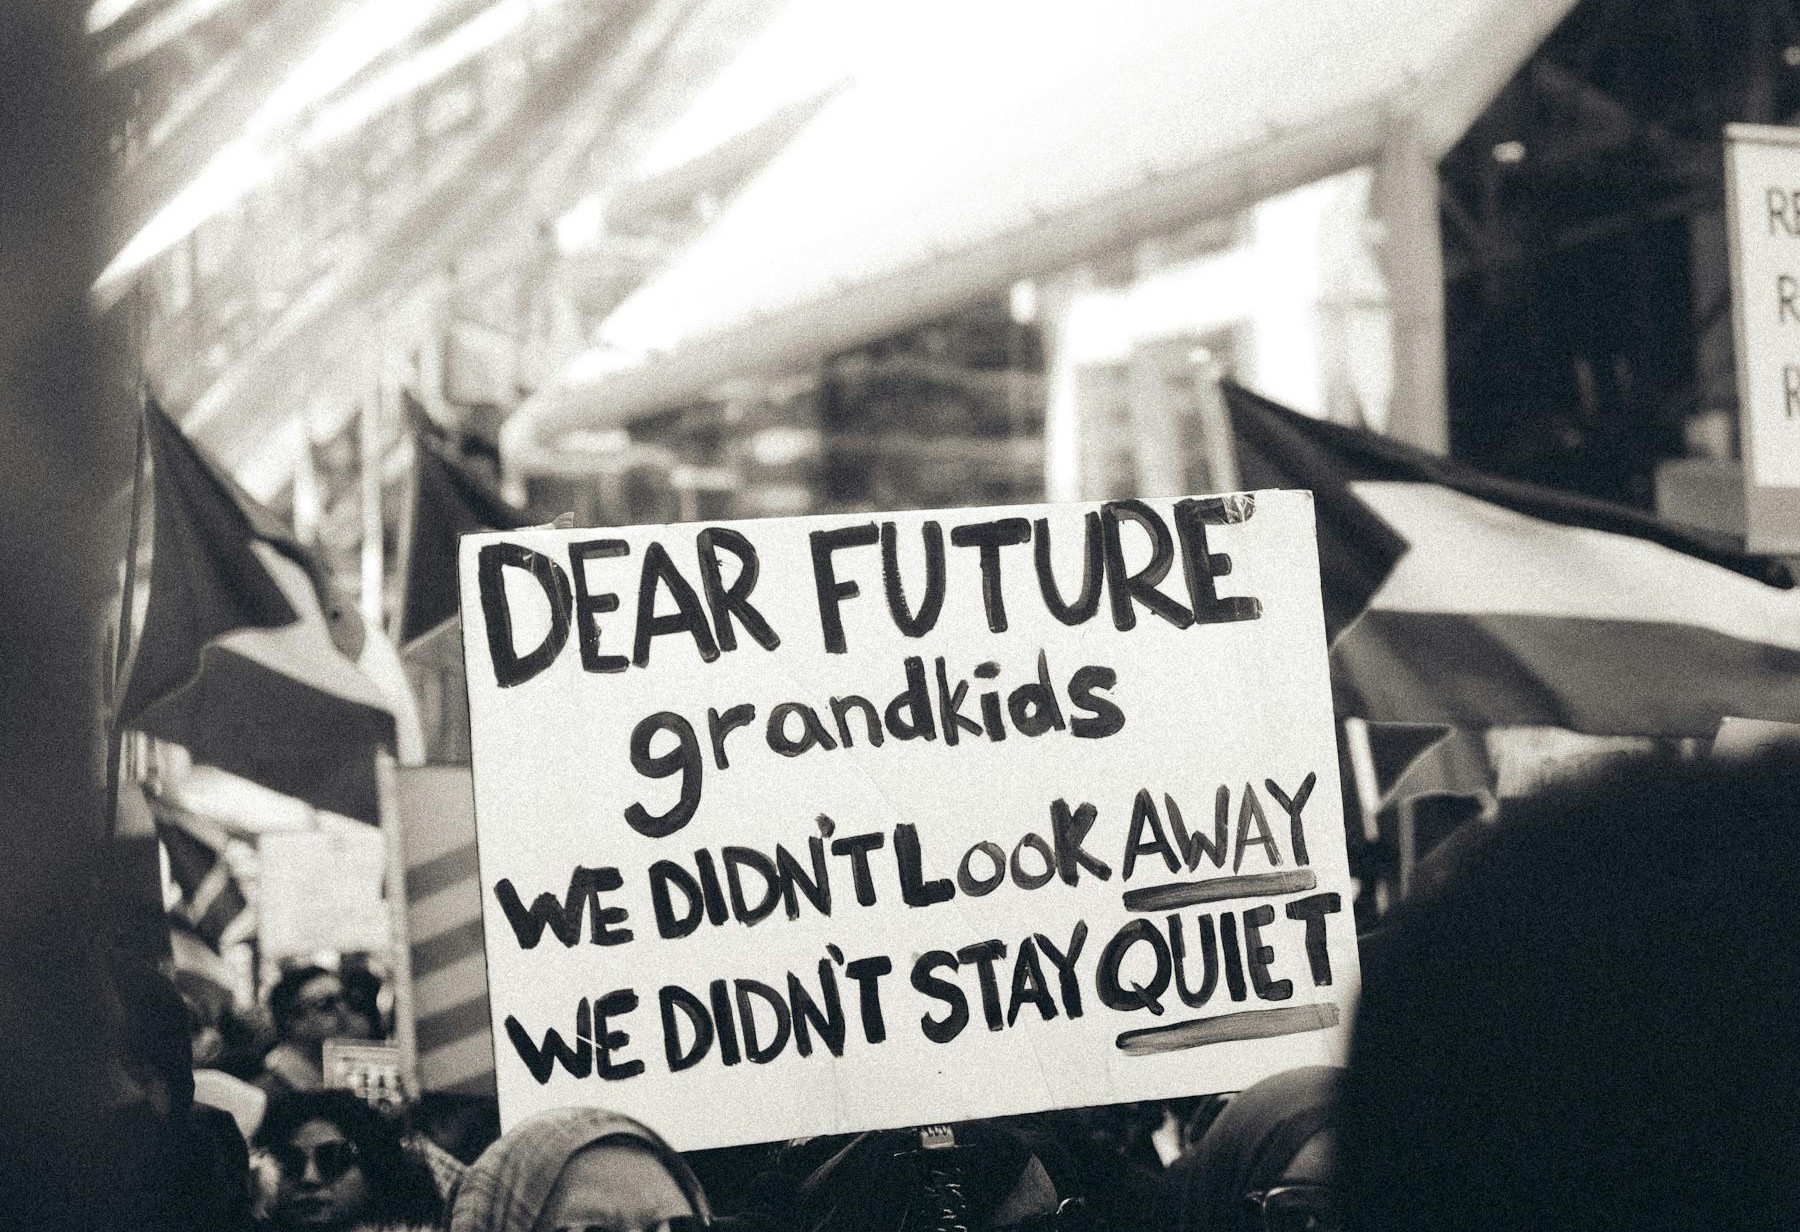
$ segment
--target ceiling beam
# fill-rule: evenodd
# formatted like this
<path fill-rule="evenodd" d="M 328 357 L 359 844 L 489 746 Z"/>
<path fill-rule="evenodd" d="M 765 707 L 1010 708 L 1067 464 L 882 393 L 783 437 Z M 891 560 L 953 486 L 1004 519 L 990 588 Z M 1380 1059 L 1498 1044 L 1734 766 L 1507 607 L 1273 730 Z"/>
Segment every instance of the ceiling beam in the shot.
<path fill-rule="evenodd" d="M 1447 56 L 1431 77 L 1418 83 L 1418 100 L 1413 109 L 1422 150 L 1435 161 L 1441 160 L 1458 142 L 1575 5 L 1575 0 L 1513 0 L 1505 4 L 1493 4 L 1464 32 L 1458 52 Z"/>
<path fill-rule="evenodd" d="M 703 154 L 658 173 L 623 185 L 607 202 L 606 219 L 610 231 L 629 233 L 650 223 L 655 215 L 688 208 L 703 194 L 725 196 L 781 152 L 843 87 L 841 82 L 815 94 L 787 104 Z"/>
<path fill-rule="evenodd" d="M 954 250 L 932 252 L 914 263 L 775 312 L 735 322 L 713 333 L 685 340 L 674 350 L 647 356 L 636 366 L 598 376 L 566 373 L 560 383 L 533 396 L 504 428 L 502 448 L 511 465 L 532 465 L 568 431 L 624 426 L 658 409 L 700 399 L 728 379 L 814 363 L 823 357 L 935 318 L 1024 278 L 1039 276 L 1204 217 L 1229 215 L 1274 195 L 1366 163 L 1376 157 L 1395 116 L 1389 99 L 1349 109 L 1316 124 L 1281 132 L 1231 155 L 1155 176 Z"/>
<path fill-rule="evenodd" d="M 153 4 L 139 4 L 94 35 L 91 45 L 95 61 L 103 75 L 117 72 L 150 57 L 244 0 L 160 0 Z"/>

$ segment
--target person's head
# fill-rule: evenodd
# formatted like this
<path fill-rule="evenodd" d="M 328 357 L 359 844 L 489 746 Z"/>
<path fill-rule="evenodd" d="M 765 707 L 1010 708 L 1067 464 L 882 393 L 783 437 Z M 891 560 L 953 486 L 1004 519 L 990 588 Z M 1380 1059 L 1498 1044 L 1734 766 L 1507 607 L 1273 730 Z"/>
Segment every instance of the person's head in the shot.
<path fill-rule="evenodd" d="M 283 974 L 272 987 L 269 996 L 270 1013 L 277 1036 L 281 1040 L 315 1044 L 331 1038 L 363 1038 L 362 1019 L 350 1005 L 340 976 L 321 967 L 309 965 L 291 969 Z"/>
<path fill-rule="evenodd" d="M 380 1009 L 381 979 L 365 966 L 352 966 L 344 969 L 340 974 L 344 1004 L 350 1014 L 348 1038 L 379 1039 L 383 1037 L 383 1016 Z"/>
<path fill-rule="evenodd" d="M 185 1004 L 193 1068 L 199 1069 L 212 1067 L 223 1054 L 225 1045 L 221 1024 L 229 1006 L 229 996 L 210 981 L 191 972 L 176 969 L 173 981 Z"/>
<path fill-rule="evenodd" d="M 488 1148 L 462 1178 L 455 1197 L 450 1222 L 452 1232 L 549 1232 L 559 1229 L 635 1232 L 640 1229 L 703 1228 L 711 1225 L 711 1211 L 697 1179 L 682 1158 L 650 1129 L 627 1117 L 595 1109 L 560 1109 L 530 1118 Z"/>
<path fill-rule="evenodd" d="M 278 1170 L 277 1188 L 269 1215 L 279 1232 L 330 1232 L 364 1223 L 433 1222 L 442 1211 L 427 1167 L 404 1149 L 399 1128 L 350 1092 L 332 1089 L 274 1096 L 255 1138 L 255 1145 L 273 1158 Z"/>
<path fill-rule="evenodd" d="M 1172 1165 L 1165 1179 L 1166 1226 L 1186 1232 L 1333 1232 L 1342 1227 L 1337 1171 L 1335 1117 L 1343 1070 L 1327 1067 L 1304 1067 L 1274 1075 L 1233 1096 L 1192 1150 Z"/>
<path fill-rule="evenodd" d="M 1646 759 L 1509 804 L 1483 844 L 1430 901 L 1400 913 L 1379 966 L 1365 966 L 1341 1126 L 1344 1178 L 1352 1225 L 1360 1229 L 1710 1229 L 1800 1226 L 1800 1190 L 1793 1183 L 1800 1131 L 1800 863 L 1794 856 L 1800 771 L 1792 762 L 1729 767 Z"/>
<path fill-rule="evenodd" d="M 122 1060 L 128 1073 L 143 1090 L 151 1107 L 162 1117 L 183 1117 L 193 1101 L 193 1066 L 187 1005 L 173 983 L 147 962 L 127 955 L 114 955 L 111 962 L 112 978 L 122 1019 Z"/>
<path fill-rule="evenodd" d="M 834 1135 L 792 1142 L 780 1154 L 782 1168 L 799 1178 L 793 1201 L 799 1225 L 817 1232 L 892 1232 L 905 1227 L 955 1225 L 982 1232 L 1045 1221 L 1059 1209 L 1057 1182 L 1026 1136 L 1012 1125 L 996 1121 L 972 1121 L 949 1126 L 950 1133 L 931 1135 L 940 1145 L 925 1147 L 918 1130 L 871 1131 L 853 1135 Z"/>

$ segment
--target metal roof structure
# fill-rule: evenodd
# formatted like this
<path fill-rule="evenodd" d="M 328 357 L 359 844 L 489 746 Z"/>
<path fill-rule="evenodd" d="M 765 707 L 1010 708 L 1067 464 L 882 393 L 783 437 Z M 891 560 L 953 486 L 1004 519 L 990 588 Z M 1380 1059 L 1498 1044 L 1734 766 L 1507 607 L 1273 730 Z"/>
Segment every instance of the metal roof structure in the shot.
<path fill-rule="evenodd" d="M 194 435 L 266 493 L 321 404 L 348 408 L 371 387 L 370 345 L 433 334 L 461 301 L 509 303 L 551 276 L 566 278 L 601 344 L 559 372 L 530 373 L 510 441 L 542 442 L 702 396 L 722 379 L 816 358 L 930 317 L 1011 281 L 1374 159 L 1399 125 L 1440 156 L 1571 6 L 1571 0 L 1328 0 L 1148 0 L 1123 8 L 1083 2 L 873 5 L 852 12 L 813 0 L 284 0 L 98 0 L 88 15 L 118 170 L 107 265 L 95 298 L 129 323 L 145 374 Z M 575 204 L 598 199 L 602 241 L 568 262 L 546 237 Z M 687 131 L 711 95 L 712 141 Z"/>
<path fill-rule="evenodd" d="M 562 213 L 594 191 L 633 184 L 641 154 L 780 6 L 773 0 L 304 0 L 100 0 L 88 18 L 116 167 L 108 262 L 94 296 L 134 340 L 145 376 L 192 434 L 241 472 L 321 398 L 347 403 L 367 390 L 370 340 L 423 331 L 453 295 L 505 299 Z"/>
<path fill-rule="evenodd" d="M 985 292 L 1207 215 L 1230 212 L 1297 185 L 1377 159 L 1398 129 L 1407 128 L 1425 158 L 1440 158 L 1573 5 L 1569 0 L 1387 0 L 1383 4 L 1254 0 L 1204 4 L 1159 0 L 1131 6 L 1018 5 L 913 48 L 836 96 L 673 263 L 620 305 L 600 328 L 601 342 L 528 400 L 508 425 L 508 446 L 522 452 L 551 445 L 561 432 L 616 426 L 659 407 L 695 400 L 731 376 L 805 362 L 927 319 Z"/>

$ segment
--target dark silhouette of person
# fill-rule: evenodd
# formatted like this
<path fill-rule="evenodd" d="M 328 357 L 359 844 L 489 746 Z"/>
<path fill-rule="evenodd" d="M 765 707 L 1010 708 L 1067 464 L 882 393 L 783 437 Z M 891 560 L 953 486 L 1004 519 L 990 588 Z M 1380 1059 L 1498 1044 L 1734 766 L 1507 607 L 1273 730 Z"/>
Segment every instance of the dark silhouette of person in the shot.
<path fill-rule="evenodd" d="M 1367 967 L 1343 1099 L 1340 1160 L 1351 1225 L 1362 1232 L 1506 1229 L 1735 1229 L 1800 1227 L 1800 864 L 1800 763 L 1766 757 L 1746 764 L 1636 759 L 1512 804 L 1430 900 L 1404 910 L 1384 939 L 1382 962 Z"/>

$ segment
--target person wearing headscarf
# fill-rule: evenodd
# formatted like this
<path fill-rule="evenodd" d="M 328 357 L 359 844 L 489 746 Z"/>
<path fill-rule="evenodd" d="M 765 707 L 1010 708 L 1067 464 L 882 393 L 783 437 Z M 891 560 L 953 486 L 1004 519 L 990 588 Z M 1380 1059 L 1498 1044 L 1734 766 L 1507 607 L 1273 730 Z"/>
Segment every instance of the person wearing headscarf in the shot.
<path fill-rule="evenodd" d="M 1232 1098 L 1191 1152 L 1176 1160 L 1165 1175 L 1160 1227 L 1176 1232 L 1280 1232 L 1316 1229 L 1320 1232 L 1335 1228 L 1333 1126 L 1343 1070 L 1317 1066 L 1285 1071 L 1258 1082 Z"/>
<path fill-rule="evenodd" d="M 465 1173 L 452 1201 L 450 1232 L 550 1232 L 557 1229 L 603 1228 L 623 1232 L 702 1229 L 712 1227 L 712 1212 L 698 1180 L 683 1159 L 656 1132 L 626 1116 L 590 1107 L 552 1110 L 526 1120 L 489 1147 Z"/>

